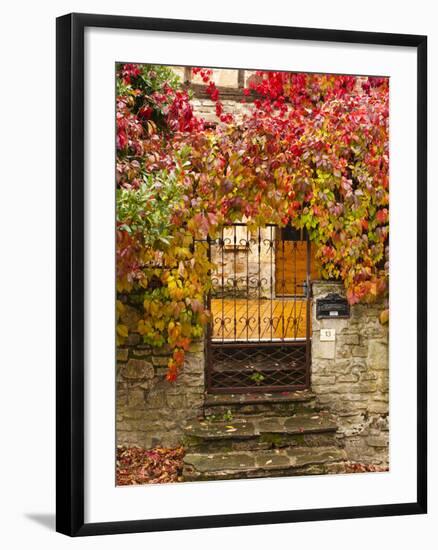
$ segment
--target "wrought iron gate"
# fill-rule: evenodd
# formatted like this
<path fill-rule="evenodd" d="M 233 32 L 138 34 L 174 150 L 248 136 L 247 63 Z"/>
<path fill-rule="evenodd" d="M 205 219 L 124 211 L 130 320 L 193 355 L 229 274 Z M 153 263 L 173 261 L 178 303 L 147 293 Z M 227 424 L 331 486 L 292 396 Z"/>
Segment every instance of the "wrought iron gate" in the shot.
<path fill-rule="evenodd" d="M 211 312 L 211 320 L 207 332 L 207 390 L 213 393 L 229 392 L 288 391 L 307 388 L 310 382 L 310 334 L 311 330 L 310 299 L 310 245 L 306 232 L 289 227 L 282 229 L 272 225 L 252 231 L 243 223 L 236 223 L 224 229 L 218 239 L 210 240 L 209 253 L 215 269 L 212 275 L 212 288 L 208 298 L 208 307 Z"/>

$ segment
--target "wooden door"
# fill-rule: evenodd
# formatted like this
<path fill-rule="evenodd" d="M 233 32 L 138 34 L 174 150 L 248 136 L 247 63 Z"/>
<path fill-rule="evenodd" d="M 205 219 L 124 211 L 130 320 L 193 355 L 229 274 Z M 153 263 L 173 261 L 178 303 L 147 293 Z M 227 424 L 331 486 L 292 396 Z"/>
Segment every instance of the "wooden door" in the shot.
<path fill-rule="evenodd" d="M 307 268 L 307 256 L 309 252 L 310 270 L 310 280 L 318 278 L 318 271 L 314 256 L 314 247 L 311 242 L 309 248 L 302 231 L 286 228 L 283 229 L 277 228 L 276 235 L 275 258 L 275 288 L 276 296 L 302 296 L 306 294 Z"/>

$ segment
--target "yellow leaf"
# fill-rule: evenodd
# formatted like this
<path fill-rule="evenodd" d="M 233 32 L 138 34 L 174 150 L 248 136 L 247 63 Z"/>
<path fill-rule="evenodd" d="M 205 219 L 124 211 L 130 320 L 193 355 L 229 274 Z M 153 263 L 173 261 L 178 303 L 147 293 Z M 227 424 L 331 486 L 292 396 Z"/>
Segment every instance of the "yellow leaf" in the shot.
<path fill-rule="evenodd" d="M 388 323 L 389 321 L 389 309 L 386 309 L 380 313 L 380 323 L 383 325 Z"/>
<path fill-rule="evenodd" d="M 117 321 L 123 313 L 125 309 L 125 307 L 123 303 L 119 300 L 116 300 L 116 313 Z"/>
<path fill-rule="evenodd" d="M 128 330 L 127 326 L 122 324 L 118 324 L 117 327 L 117 334 L 123 338 L 127 338 L 128 336 Z"/>

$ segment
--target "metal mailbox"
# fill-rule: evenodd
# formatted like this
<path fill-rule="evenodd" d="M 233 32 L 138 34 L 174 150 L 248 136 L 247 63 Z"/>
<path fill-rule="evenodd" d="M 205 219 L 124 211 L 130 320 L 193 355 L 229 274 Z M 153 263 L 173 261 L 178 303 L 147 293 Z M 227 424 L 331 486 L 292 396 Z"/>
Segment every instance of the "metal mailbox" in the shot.
<path fill-rule="evenodd" d="M 323 298 L 317 299 L 316 306 L 316 313 L 317 319 L 332 318 L 350 318 L 350 307 L 346 299 L 338 294 L 332 293 Z"/>

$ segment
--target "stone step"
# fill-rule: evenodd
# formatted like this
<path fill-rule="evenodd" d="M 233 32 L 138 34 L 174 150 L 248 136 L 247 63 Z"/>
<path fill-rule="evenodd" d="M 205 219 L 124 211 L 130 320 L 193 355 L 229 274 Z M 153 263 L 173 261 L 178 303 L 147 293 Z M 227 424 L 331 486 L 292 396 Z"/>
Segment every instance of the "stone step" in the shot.
<path fill-rule="evenodd" d="M 344 472 L 345 451 L 337 447 L 327 447 L 283 449 L 242 452 L 212 453 L 190 453 L 185 455 L 183 470 L 183 480 L 190 481 L 237 479 L 302 475 L 309 475 L 333 473 L 340 473 Z"/>
<path fill-rule="evenodd" d="M 329 414 L 309 412 L 310 413 L 300 413 L 293 416 L 264 417 L 256 415 L 236 418 L 228 421 L 195 420 L 187 424 L 184 429 L 184 444 L 188 449 L 198 452 L 221 452 L 245 450 L 257 450 L 287 447 L 311 447 L 335 445 L 337 441 L 336 437 L 337 425 Z"/>
<path fill-rule="evenodd" d="M 264 413 L 271 416 L 282 415 L 289 415 L 304 411 L 315 407 L 315 395 L 309 390 L 302 390 L 300 391 L 295 391 L 276 393 L 247 393 L 207 394 L 205 402 L 204 413 L 206 417 L 216 417 L 217 420 L 224 415 L 242 415 L 258 413 Z"/>

